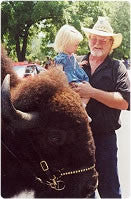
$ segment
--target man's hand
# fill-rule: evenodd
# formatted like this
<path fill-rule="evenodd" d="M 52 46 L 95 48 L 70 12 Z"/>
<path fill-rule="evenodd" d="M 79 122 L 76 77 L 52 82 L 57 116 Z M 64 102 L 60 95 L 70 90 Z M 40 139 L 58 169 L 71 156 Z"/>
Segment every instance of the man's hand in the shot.
<path fill-rule="evenodd" d="M 128 103 L 127 102 L 122 96 L 119 92 L 109 92 L 94 88 L 87 82 L 82 82 L 84 83 L 76 84 L 77 87 L 72 89 L 79 94 L 81 98 L 86 98 L 84 99 L 91 98 L 92 98 L 102 103 L 111 108 L 113 108 L 123 110 L 127 110 L 128 106 Z"/>
<path fill-rule="evenodd" d="M 94 88 L 90 85 L 91 84 L 87 82 L 84 82 L 80 83 L 75 83 L 76 86 L 72 89 L 79 94 L 81 98 L 90 98 L 91 97 L 94 90 Z"/>

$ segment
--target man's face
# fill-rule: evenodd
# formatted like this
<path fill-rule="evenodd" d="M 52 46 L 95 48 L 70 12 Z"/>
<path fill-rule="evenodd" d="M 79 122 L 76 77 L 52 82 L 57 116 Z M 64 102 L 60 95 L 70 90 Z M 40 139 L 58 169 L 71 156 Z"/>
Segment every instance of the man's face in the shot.
<path fill-rule="evenodd" d="M 101 57 L 109 54 L 110 53 L 113 42 L 113 38 L 109 36 L 100 36 L 92 34 L 89 37 L 89 45 L 91 53 L 94 56 Z"/>

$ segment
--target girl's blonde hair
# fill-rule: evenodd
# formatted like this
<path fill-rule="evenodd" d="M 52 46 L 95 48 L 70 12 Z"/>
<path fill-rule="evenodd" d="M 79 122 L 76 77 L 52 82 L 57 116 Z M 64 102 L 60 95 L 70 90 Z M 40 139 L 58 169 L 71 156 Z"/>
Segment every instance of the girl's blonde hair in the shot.
<path fill-rule="evenodd" d="M 80 43 L 83 39 L 83 37 L 81 33 L 72 26 L 70 25 L 65 25 L 61 27 L 59 31 L 58 31 L 55 39 L 54 46 L 55 51 L 60 53 L 61 52 L 66 52 L 66 49 L 70 47 L 72 45 L 76 43 Z"/>

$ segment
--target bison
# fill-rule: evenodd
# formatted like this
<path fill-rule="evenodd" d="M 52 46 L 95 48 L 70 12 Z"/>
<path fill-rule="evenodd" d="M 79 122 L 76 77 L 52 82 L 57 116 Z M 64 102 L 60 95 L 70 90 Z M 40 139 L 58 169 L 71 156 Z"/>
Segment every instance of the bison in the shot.
<path fill-rule="evenodd" d="M 95 148 L 91 130 L 89 126 L 87 114 L 82 105 L 79 95 L 72 90 L 69 86 L 66 78 L 63 72 L 55 68 L 25 80 L 18 80 L 11 70 L 8 70 L 9 64 L 2 62 L 3 69 L 5 78 L 2 84 L 2 97 L 1 101 L 2 105 L 2 131 L 1 135 L 2 139 L 1 144 L 2 149 L 1 158 L 1 194 L 3 198 L 17 196 L 22 192 L 28 193 L 32 192 L 34 198 L 83 198 L 88 197 L 95 191 L 97 184 L 97 173 L 95 167 Z"/>

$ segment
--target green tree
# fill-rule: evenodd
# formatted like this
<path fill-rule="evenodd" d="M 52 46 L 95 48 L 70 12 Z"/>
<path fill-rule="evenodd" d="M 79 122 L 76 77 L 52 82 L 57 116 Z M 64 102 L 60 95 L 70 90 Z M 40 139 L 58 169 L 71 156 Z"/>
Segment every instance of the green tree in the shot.
<path fill-rule="evenodd" d="M 15 1 L 11 1 L 7 2 L 2 2 L 1 7 L 1 13 L 2 29 L 1 33 L 2 37 L 2 41 L 4 42 L 7 40 L 13 50 L 15 45 L 15 48 L 18 60 L 21 61 L 25 60 L 26 51 L 29 37 L 30 37 L 34 34 L 38 34 L 37 30 L 40 22 L 42 21 L 46 25 L 50 20 L 50 24 L 58 24 L 62 21 L 63 15 L 63 11 L 62 6 L 63 8 L 65 4 L 66 6 L 66 2 L 60 2 L 44 1 L 40 2 L 34 1 L 20 1 L 14 2 Z M 34 31 L 30 31 L 31 27 L 35 27 Z M 11 52 L 10 46 L 8 50 L 10 50 Z"/>
<path fill-rule="evenodd" d="M 114 30 L 114 32 L 118 33 L 118 32 L 122 33 L 123 38 L 121 46 L 118 48 L 113 52 L 113 56 L 117 58 L 125 58 L 123 57 L 129 58 L 130 56 L 130 2 L 126 1 L 118 2 L 118 1 L 113 4 L 113 2 L 109 2 L 109 6 L 114 8 L 114 10 L 113 12 L 111 8 L 109 16 L 110 17 L 112 26 Z"/>
<path fill-rule="evenodd" d="M 27 39 L 29 34 L 29 30 L 32 25 L 34 22 L 34 20 L 30 17 L 32 13 L 32 10 L 35 4 L 34 2 L 15 2 L 9 1 L 11 2 L 2 2 L 1 8 L 2 10 L 1 14 L 2 26 L 2 38 L 3 42 L 6 38 L 8 41 L 9 47 L 12 46 L 14 47 L 15 46 L 16 53 L 19 61 L 21 61 L 25 60 L 25 57 L 27 45 Z"/>
<path fill-rule="evenodd" d="M 109 17 L 111 24 L 114 30 L 114 33 L 122 33 L 123 37 L 123 40 L 121 45 L 119 48 L 115 49 L 112 55 L 114 57 L 119 59 L 124 57 L 129 58 L 130 56 L 130 2 L 128 1 L 86 1 L 84 2 L 80 1 L 79 4 L 79 9 L 78 11 L 79 19 L 81 22 L 81 26 L 92 28 L 95 23 L 96 23 L 98 16 L 105 16 Z M 88 41 L 86 37 L 83 42 L 81 44 L 80 53 L 86 54 L 85 53 L 86 51 L 85 50 L 89 51 L 87 43 Z"/>
<path fill-rule="evenodd" d="M 8 50 L 11 56 L 17 56 L 19 61 L 25 60 L 25 56 L 34 59 L 38 58 L 43 60 L 45 56 L 53 56 L 56 54 L 53 48 L 49 48 L 47 45 L 54 42 L 55 36 L 60 27 L 66 23 L 70 24 L 77 28 L 84 35 L 84 40 L 80 43 L 80 47 L 78 49 L 78 54 L 80 55 L 88 53 L 89 50 L 88 45 L 88 39 L 81 30 L 81 26 L 92 28 L 95 23 L 96 23 L 98 16 L 107 16 L 110 18 L 112 27 L 113 27 L 115 33 L 122 32 L 123 38 L 122 45 L 113 52 L 113 56 L 116 58 L 123 58 L 124 56 L 129 57 L 130 55 L 130 3 L 127 1 L 10 1 L 1 3 L 1 13 L 2 27 L 1 29 L 2 41 L 7 44 Z M 38 40 L 39 45 L 32 49 L 32 40 Z M 39 32 L 43 32 L 44 37 L 40 41 L 38 35 Z"/>

